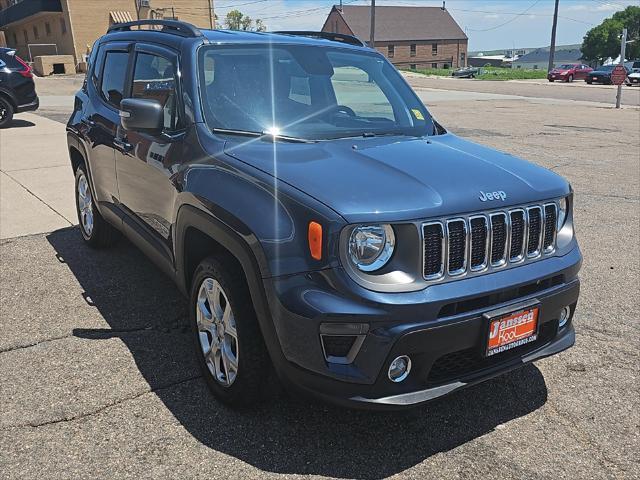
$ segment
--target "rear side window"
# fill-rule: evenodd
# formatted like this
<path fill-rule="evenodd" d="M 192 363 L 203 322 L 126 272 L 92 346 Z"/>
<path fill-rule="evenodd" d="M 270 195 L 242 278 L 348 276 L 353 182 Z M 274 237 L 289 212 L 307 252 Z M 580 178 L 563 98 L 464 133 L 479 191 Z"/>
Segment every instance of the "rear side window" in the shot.
<path fill-rule="evenodd" d="M 158 102 L 163 106 L 164 114 L 164 130 L 175 130 L 178 126 L 177 101 L 175 75 L 175 69 L 173 63 L 166 58 L 156 55 L 145 53 L 138 53 L 136 58 L 131 96 L 135 98 L 154 100 Z"/>
<path fill-rule="evenodd" d="M 121 100 L 124 98 L 125 82 L 127 70 L 127 65 L 129 56 L 128 52 L 116 51 L 107 51 L 104 62 L 101 90 L 103 96 L 106 101 L 117 108 L 119 108 Z"/>
<path fill-rule="evenodd" d="M 21 64 L 16 58 L 14 50 L 9 53 L 0 53 L 0 62 L 3 62 L 8 68 L 13 69 L 24 70 L 24 64 Z"/>

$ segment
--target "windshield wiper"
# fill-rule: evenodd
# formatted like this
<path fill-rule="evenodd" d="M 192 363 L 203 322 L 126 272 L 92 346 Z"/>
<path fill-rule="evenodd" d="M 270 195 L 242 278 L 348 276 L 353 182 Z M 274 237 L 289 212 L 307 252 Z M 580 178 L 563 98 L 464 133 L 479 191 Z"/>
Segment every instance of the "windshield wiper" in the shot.
<path fill-rule="evenodd" d="M 301 138 L 288 136 L 284 135 L 279 135 L 264 131 L 260 132 L 258 131 L 238 130 L 234 129 L 212 128 L 212 132 L 216 133 L 232 135 L 248 136 L 257 138 L 262 137 L 271 137 L 271 138 L 289 142 L 302 143 L 315 143 L 315 140 L 309 140 Z"/>

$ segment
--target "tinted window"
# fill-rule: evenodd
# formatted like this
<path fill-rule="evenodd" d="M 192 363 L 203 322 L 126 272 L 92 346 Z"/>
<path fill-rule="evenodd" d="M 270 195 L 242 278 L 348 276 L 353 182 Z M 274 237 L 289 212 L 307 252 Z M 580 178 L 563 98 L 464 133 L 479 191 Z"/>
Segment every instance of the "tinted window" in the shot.
<path fill-rule="evenodd" d="M 164 128 L 168 130 L 176 129 L 177 123 L 176 94 L 176 86 L 173 63 L 162 57 L 145 53 L 138 53 L 136 59 L 132 91 L 131 97 L 158 101 L 163 106 L 164 112 Z"/>
<path fill-rule="evenodd" d="M 104 99 L 119 109 L 120 103 L 124 96 L 125 79 L 126 75 L 128 59 L 129 55 L 128 52 L 114 51 L 108 51 L 105 58 L 103 71 L 101 91 Z"/>

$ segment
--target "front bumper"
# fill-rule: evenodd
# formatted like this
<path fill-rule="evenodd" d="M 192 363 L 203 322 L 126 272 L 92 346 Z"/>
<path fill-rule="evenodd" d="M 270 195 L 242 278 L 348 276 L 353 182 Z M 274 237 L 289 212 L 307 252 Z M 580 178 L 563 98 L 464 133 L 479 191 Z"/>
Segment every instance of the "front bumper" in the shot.
<path fill-rule="evenodd" d="M 583 259 L 577 246 L 566 255 L 483 276 L 431 286 L 419 292 L 387 294 L 372 292 L 353 285 L 346 289 L 344 274 L 336 270 L 265 280 L 265 289 L 282 356 L 281 361 L 275 361 L 280 377 L 292 386 L 335 403 L 368 408 L 401 407 L 415 405 L 482 381 L 534 360 L 548 356 L 570 347 L 575 340 L 571 321 L 559 330 L 558 320 L 561 310 L 570 304 L 574 313 L 579 293 L 578 273 Z M 484 313 L 530 300 L 539 301 L 539 338 L 534 342 L 488 358 L 481 353 L 488 327 Z M 369 328 L 352 363 L 336 363 L 326 360 L 320 336 L 321 325 L 366 324 Z M 405 381 L 393 384 L 387 377 L 388 364 L 398 355 L 410 355 L 413 368 Z"/>

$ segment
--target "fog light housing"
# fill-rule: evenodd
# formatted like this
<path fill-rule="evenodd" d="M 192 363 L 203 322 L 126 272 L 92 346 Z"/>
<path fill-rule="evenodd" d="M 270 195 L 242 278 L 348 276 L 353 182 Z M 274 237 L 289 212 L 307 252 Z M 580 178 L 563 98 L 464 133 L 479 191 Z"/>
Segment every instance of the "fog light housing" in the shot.
<path fill-rule="evenodd" d="M 560 328 L 564 327 L 567 323 L 569 319 L 571 314 L 571 310 L 570 306 L 565 306 L 561 312 L 559 320 L 559 328 Z"/>
<path fill-rule="evenodd" d="M 411 369 L 411 361 L 409 357 L 405 355 L 401 355 L 394 359 L 390 364 L 388 371 L 388 377 L 392 382 L 397 383 L 401 382 L 406 379 Z"/>

